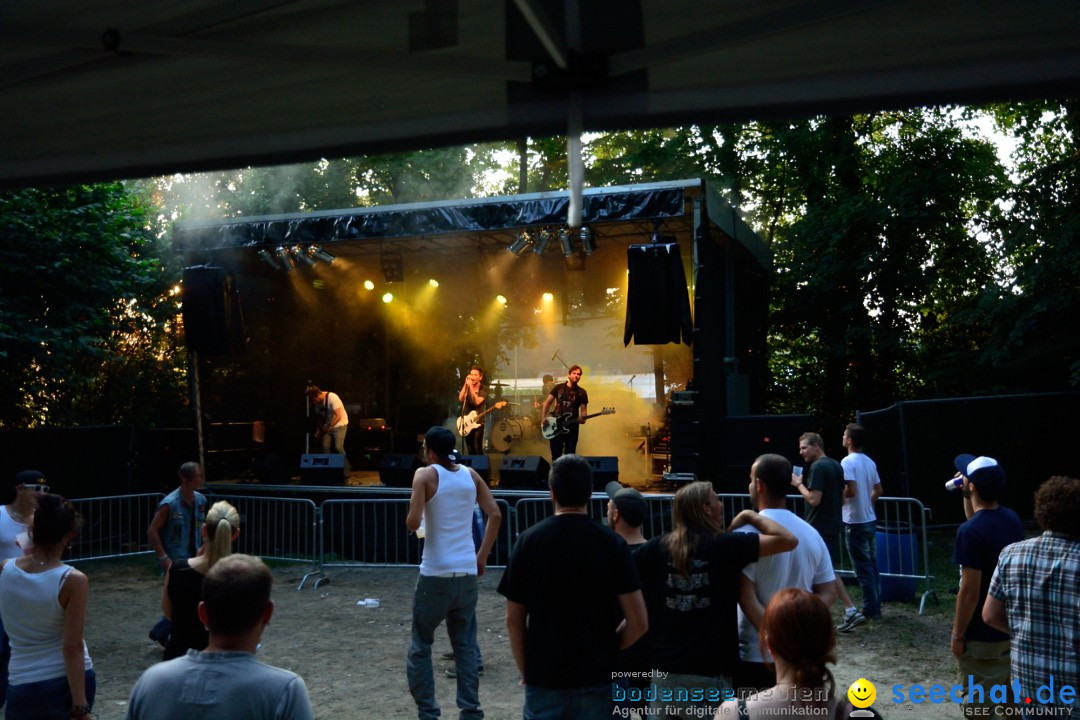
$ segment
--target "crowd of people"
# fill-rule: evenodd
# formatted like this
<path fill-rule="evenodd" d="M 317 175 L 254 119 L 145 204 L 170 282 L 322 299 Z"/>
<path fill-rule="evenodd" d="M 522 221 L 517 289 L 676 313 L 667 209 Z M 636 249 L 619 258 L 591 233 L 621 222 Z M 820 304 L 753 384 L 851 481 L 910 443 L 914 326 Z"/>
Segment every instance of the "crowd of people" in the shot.
<path fill-rule="evenodd" d="M 882 618 L 874 549 L 874 503 L 883 491 L 875 464 L 863 452 L 864 430 L 851 424 L 842 438 L 847 454 L 840 464 L 826 456 L 821 435 L 806 432 L 799 440 L 799 453 L 810 466 L 801 474 L 782 455 L 762 454 L 751 467 L 748 488 L 752 506 L 729 519 L 709 482 L 688 482 L 673 495 L 670 532 L 648 539 L 642 532 L 651 507 L 638 490 L 609 482 L 606 526 L 589 516 L 593 466 L 580 455 L 565 453 L 552 464 L 548 482 L 554 514 L 519 534 L 496 591 L 505 597 L 507 640 L 525 691 L 525 720 L 630 717 L 761 718 L 789 713 L 839 718 L 881 716 L 837 691 L 832 674 L 836 636 Z M 302 677 L 258 661 L 256 651 L 273 613 L 272 574 L 259 558 L 232 552 L 242 527 L 236 509 L 224 500 L 208 506 L 198 465 L 185 463 L 177 491 L 164 498 L 147 534 L 164 570 L 163 619 L 150 634 L 164 646 L 163 662 L 148 668 L 131 691 L 128 718 L 245 718 L 303 719 L 315 716 Z M 957 532 L 954 557 L 961 573 L 949 648 L 957 658 L 965 706 L 1016 704 L 989 688 L 1015 685 L 1026 697 L 1044 685 L 1080 686 L 1080 479 L 1052 477 L 1035 494 L 1035 517 L 1043 533 L 1027 541 L 1018 515 L 1000 504 L 1006 472 L 994 458 L 959 455 L 954 465 L 967 519 Z M 93 709 L 97 679 L 84 637 L 89 579 L 61 559 L 81 528 L 78 513 L 33 470 L 17 474 L 13 501 L 0 507 L 0 702 L 8 718 L 87 718 Z M 425 538 L 413 604 L 411 640 L 403 646 L 408 686 L 421 720 L 440 717 L 431 657 L 435 631 L 445 621 L 452 646 L 459 718 L 482 718 L 476 612 L 478 586 L 503 518 L 489 488 L 475 471 L 459 463 L 452 431 L 434 426 L 424 436 L 425 466 L 415 472 L 405 526 Z M 855 566 L 864 605 L 857 609 L 834 571 L 841 532 Z M 785 508 L 790 491 L 806 500 L 805 520 Z M 839 599 L 845 610 L 834 626 L 831 607 Z M 1063 694 L 1041 704 L 1074 706 Z"/>

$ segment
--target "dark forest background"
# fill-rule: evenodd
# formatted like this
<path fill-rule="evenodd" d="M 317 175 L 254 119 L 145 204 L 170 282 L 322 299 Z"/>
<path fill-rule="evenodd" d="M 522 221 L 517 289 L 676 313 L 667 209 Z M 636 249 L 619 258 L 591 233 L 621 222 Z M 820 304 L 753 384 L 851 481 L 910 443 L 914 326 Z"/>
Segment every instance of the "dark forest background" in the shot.
<path fill-rule="evenodd" d="M 774 252 L 767 405 L 769 413 L 807 413 L 829 428 L 867 410 L 906 400 L 1068 390 L 1080 387 L 1080 333 L 1076 332 L 1080 297 L 1080 101 L 1069 99 L 974 107 L 939 107 L 779 122 L 698 126 L 589 135 L 585 149 L 588 187 L 704 177 L 722 191 Z M 323 160 L 309 164 L 150 178 L 59 188 L 31 188 L 0 194 L 0 429 L 125 424 L 146 428 L 192 426 L 179 299 L 181 261 L 170 248 L 170 226 L 175 220 L 231 217 L 556 190 L 568 184 L 563 138 L 528 138 L 516 143 L 493 143 L 379 156 Z"/>

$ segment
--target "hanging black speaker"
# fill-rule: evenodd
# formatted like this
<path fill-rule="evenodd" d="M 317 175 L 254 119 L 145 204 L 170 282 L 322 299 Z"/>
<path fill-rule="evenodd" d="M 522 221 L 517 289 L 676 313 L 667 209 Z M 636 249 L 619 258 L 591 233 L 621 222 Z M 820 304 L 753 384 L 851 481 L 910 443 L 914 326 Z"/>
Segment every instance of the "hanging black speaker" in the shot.
<path fill-rule="evenodd" d="M 187 347 L 203 355 L 224 355 L 243 352 L 245 339 L 240 303 L 233 276 L 217 267 L 203 265 L 184 268 L 181 288 L 182 312 Z"/>
<path fill-rule="evenodd" d="M 678 243 L 667 242 L 642 245 L 631 245 L 628 249 L 628 291 L 624 330 L 624 345 L 629 345 L 631 338 L 636 345 L 677 343 L 681 341 L 690 345 L 693 331 L 688 289 L 685 272 Z"/>

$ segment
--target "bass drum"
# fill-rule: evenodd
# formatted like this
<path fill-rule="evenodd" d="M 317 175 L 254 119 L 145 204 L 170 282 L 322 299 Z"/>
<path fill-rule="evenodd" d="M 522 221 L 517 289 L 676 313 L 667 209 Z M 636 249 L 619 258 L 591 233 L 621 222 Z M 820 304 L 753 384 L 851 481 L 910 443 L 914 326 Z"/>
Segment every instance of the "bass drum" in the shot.
<path fill-rule="evenodd" d="M 489 441 L 491 446 L 495 451 L 504 453 L 509 451 L 514 441 L 535 433 L 536 425 L 532 418 L 526 417 L 499 420 L 492 428 Z"/>

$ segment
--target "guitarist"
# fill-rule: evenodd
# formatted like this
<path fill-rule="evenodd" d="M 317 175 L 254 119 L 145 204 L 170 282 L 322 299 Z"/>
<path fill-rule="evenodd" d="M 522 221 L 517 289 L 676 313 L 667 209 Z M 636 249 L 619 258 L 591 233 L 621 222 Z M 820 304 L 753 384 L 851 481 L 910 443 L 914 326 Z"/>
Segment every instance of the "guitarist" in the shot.
<path fill-rule="evenodd" d="M 486 396 L 487 390 L 483 383 L 483 370 L 477 366 L 472 366 L 458 395 L 458 400 L 462 403 L 461 416 L 467 416 L 471 411 L 482 412 L 487 399 Z M 479 455 L 483 453 L 484 425 L 482 424 L 470 431 L 465 437 L 465 444 L 468 455 Z"/>
<path fill-rule="evenodd" d="M 553 386 L 541 409 L 541 419 L 547 418 L 549 407 L 558 417 L 570 412 L 572 418 L 577 417 L 579 422 L 568 425 L 569 432 L 556 435 L 549 440 L 552 462 L 564 454 L 571 454 L 576 452 L 579 434 L 579 426 L 585 423 L 587 414 L 588 396 L 587 391 L 578 384 L 583 371 L 579 365 L 574 365 L 569 368 L 567 381 Z"/>

